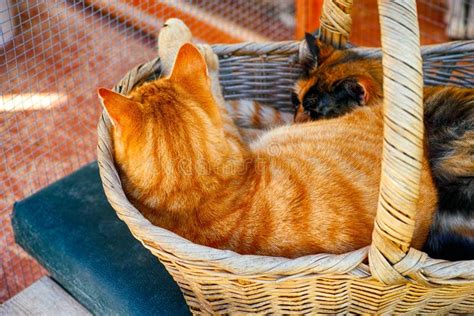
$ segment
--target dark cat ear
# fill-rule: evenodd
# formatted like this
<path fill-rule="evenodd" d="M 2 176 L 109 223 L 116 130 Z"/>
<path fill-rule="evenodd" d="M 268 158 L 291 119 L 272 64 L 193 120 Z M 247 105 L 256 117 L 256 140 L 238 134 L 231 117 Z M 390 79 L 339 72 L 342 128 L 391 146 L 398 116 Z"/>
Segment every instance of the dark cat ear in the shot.
<path fill-rule="evenodd" d="M 370 86 L 370 79 L 363 77 L 350 77 L 352 78 L 345 79 L 339 82 L 335 85 L 334 92 L 337 93 L 346 94 L 360 105 L 364 105 L 368 102 Z"/>
<path fill-rule="evenodd" d="M 128 97 L 122 95 L 111 90 L 104 88 L 98 88 L 98 95 L 107 111 L 108 114 L 115 126 L 123 126 L 130 123 L 132 121 L 136 121 L 140 115 L 139 107 L 138 103 L 132 100 Z"/>
<path fill-rule="evenodd" d="M 319 53 L 319 48 L 317 44 L 317 39 L 313 34 L 305 32 L 305 40 L 308 48 L 310 52 L 312 57 L 316 60 L 317 60 Z"/>
<path fill-rule="evenodd" d="M 316 66 L 321 65 L 335 50 L 331 45 L 326 44 L 318 39 L 313 35 L 309 33 L 305 33 L 305 41 L 307 46 L 310 53 L 310 58 L 308 58 L 302 62 L 303 66 L 304 74 L 308 75 L 311 70 Z"/>

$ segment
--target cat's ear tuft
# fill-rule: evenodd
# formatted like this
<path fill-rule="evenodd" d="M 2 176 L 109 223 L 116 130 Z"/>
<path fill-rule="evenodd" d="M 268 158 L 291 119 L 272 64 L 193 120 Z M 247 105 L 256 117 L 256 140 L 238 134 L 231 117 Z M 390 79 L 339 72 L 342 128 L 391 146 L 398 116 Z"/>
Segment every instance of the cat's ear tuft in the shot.
<path fill-rule="evenodd" d="M 195 46 L 189 43 L 185 43 L 179 50 L 170 76 L 170 80 L 175 82 L 182 83 L 190 84 L 195 83 L 207 82 L 207 66 L 204 58 L 199 51 Z"/>
<path fill-rule="evenodd" d="M 324 62 L 327 58 L 333 54 L 336 50 L 334 47 L 329 44 L 325 43 L 322 41 L 318 39 L 317 41 L 316 39 L 316 45 L 318 49 L 318 64 L 320 64 Z"/>
<path fill-rule="evenodd" d="M 119 126 L 130 123 L 130 121 L 136 120 L 139 113 L 138 103 L 132 100 L 128 97 L 115 92 L 109 89 L 103 88 L 99 88 L 97 91 L 98 95 L 102 102 L 109 116 L 114 124 Z"/>

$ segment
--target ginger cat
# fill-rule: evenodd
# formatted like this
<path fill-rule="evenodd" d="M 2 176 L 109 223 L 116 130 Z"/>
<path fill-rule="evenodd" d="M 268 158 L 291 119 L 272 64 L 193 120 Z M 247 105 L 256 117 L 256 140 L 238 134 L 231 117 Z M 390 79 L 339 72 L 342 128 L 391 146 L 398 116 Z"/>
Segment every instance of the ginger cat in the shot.
<path fill-rule="evenodd" d="M 126 193 L 131 202 L 154 224 L 172 231 L 196 243 L 222 249 L 230 249 L 242 254 L 251 254 L 292 257 L 318 253 L 343 253 L 370 245 L 379 187 L 383 127 L 380 107 L 362 107 L 340 118 L 282 127 L 268 132 L 256 141 L 247 144 L 229 115 L 220 90 L 217 75 L 218 59 L 206 45 L 199 51 L 193 44 L 186 43 L 180 47 L 171 70 L 164 69 L 169 76 L 141 85 L 127 97 L 101 87 L 98 92 L 113 123 L 114 158 Z M 425 158 L 418 212 L 414 232 L 413 246 L 420 249 L 425 242 L 436 204 L 436 192 L 430 175 L 428 162 Z M 177 44 L 160 41 L 160 56 L 173 55 Z M 174 20 L 167 23 L 161 34 L 187 31 Z"/>

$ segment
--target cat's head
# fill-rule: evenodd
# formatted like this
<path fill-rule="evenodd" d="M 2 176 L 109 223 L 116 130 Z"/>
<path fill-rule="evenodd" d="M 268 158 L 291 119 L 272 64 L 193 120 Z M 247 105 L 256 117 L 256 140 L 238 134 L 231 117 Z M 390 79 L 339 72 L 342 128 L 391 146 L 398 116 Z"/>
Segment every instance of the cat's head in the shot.
<path fill-rule="evenodd" d="M 195 163 L 199 155 L 210 154 L 223 146 L 222 135 L 222 119 L 212 94 L 206 63 L 198 49 L 191 44 L 184 44 L 179 50 L 170 76 L 144 84 L 133 91 L 128 97 L 104 88 L 99 89 L 98 93 L 113 124 L 114 159 L 123 179 L 133 188 L 146 188 L 163 184 L 163 195 L 174 188 L 170 183 L 186 175 L 182 168 L 187 168 L 186 164 Z M 202 147 L 212 152 L 202 153 Z M 182 186 L 187 182 L 181 181 Z"/>
<path fill-rule="evenodd" d="M 320 41 L 310 34 L 306 34 L 306 41 L 310 54 L 307 60 L 303 63 L 304 71 L 301 79 L 297 81 L 292 96 L 292 101 L 296 111 L 296 121 L 301 121 L 335 117 L 347 112 L 354 107 L 372 104 L 380 99 L 382 95 L 382 65 L 380 59 L 364 57 L 352 50 L 338 50 Z"/>

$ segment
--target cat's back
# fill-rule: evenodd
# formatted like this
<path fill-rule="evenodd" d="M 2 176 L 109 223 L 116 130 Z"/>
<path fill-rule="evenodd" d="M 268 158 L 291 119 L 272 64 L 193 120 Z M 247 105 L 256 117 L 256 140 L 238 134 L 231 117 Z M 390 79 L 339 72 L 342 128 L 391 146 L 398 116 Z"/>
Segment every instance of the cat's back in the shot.
<path fill-rule="evenodd" d="M 278 239 L 283 240 L 302 231 L 308 232 L 306 240 L 311 241 L 311 246 L 307 246 L 314 251 L 328 251 L 334 253 L 349 251 L 370 244 L 377 204 L 380 180 L 383 140 L 383 128 L 382 105 L 370 107 L 361 107 L 339 118 L 318 121 L 274 129 L 250 146 L 253 152 L 267 162 L 268 168 L 261 172 L 266 174 L 265 188 L 260 198 L 273 201 L 278 207 L 274 207 L 274 216 L 282 222 L 292 221 L 293 216 L 305 218 L 294 222 L 301 223 L 287 235 Z M 419 248 L 426 237 L 436 201 L 434 188 L 426 159 L 423 163 L 422 187 L 419 204 L 421 209 L 417 221 L 415 245 Z M 321 250 L 315 246 L 323 244 L 327 247 Z"/>
<path fill-rule="evenodd" d="M 362 107 L 339 118 L 322 120 L 281 127 L 271 131 L 250 145 L 254 152 L 263 154 L 268 153 L 274 156 L 279 155 L 281 159 L 299 158 L 303 159 L 311 157 L 322 160 L 314 163 L 320 164 L 324 161 L 330 162 L 355 161 L 365 161 L 371 164 L 379 164 L 381 157 L 381 152 L 383 136 L 382 106 Z"/>
<path fill-rule="evenodd" d="M 351 199 L 356 195 L 361 203 L 370 204 L 377 199 L 377 190 L 380 179 L 380 167 L 382 155 L 383 129 L 383 121 L 380 107 L 365 107 L 357 109 L 353 112 L 338 118 L 311 122 L 280 128 L 270 132 L 258 142 L 254 146 L 256 152 L 270 155 L 271 164 L 277 169 L 282 165 L 289 165 L 292 171 L 304 176 L 304 182 L 313 188 L 314 198 L 321 204 L 345 204 L 345 197 Z M 368 188 L 363 190 L 359 188 Z"/>
<path fill-rule="evenodd" d="M 293 222 L 287 230 L 288 234 L 275 239 L 282 240 L 290 240 L 295 236 L 300 236 L 309 243 L 305 248 L 310 253 L 325 252 L 340 253 L 368 245 L 370 241 L 376 209 L 379 184 L 383 126 L 379 111 L 368 107 L 358 109 L 352 113 L 339 118 L 299 124 L 288 127 L 282 127 L 269 132 L 259 140 L 250 145 L 253 152 L 264 161 L 267 168 L 259 168 L 265 180 L 259 182 L 263 189 L 259 191 L 259 200 L 272 201 L 274 217 L 281 223 Z M 290 256 L 295 255 L 288 250 Z"/>

